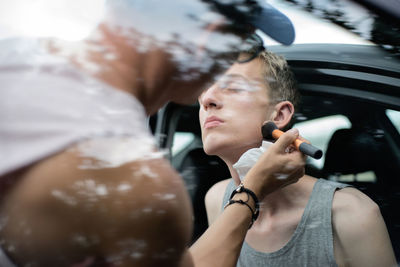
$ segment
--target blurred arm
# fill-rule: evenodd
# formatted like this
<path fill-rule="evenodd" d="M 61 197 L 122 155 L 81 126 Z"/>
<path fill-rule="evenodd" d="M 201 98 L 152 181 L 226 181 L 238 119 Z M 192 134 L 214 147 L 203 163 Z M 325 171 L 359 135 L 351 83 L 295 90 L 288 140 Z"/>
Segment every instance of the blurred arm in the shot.
<path fill-rule="evenodd" d="M 0 234 L 2 239 L 7 241 L 3 248 L 13 247 L 13 251 L 7 251 L 16 263 L 23 266 L 34 263 L 30 266 L 70 266 L 89 257 L 98 260 L 104 260 L 119 266 L 178 266 L 191 236 L 191 205 L 182 181 L 166 160 L 160 158 L 131 162 L 118 167 L 100 167 L 105 163 L 88 158 L 82 158 L 76 149 L 68 150 L 37 163 L 28 169 L 9 193 L 3 203 L 1 211 L 9 219 Z M 190 256 L 184 265 L 190 266 Z M 93 168 L 86 168 L 91 164 Z"/>

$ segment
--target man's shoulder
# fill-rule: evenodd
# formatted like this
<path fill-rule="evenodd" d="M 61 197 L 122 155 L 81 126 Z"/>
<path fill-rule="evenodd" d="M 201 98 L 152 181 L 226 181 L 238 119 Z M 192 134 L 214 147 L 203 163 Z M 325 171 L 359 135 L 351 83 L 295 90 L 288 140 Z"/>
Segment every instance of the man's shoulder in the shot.
<path fill-rule="evenodd" d="M 357 189 L 352 187 L 347 187 L 337 191 L 334 195 L 332 206 L 332 218 L 334 227 L 338 232 L 347 233 L 351 235 L 358 233 L 362 234 L 364 231 L 368 231 L 368 225 L 373 225 L 377 219 L 381 217 L 380 210 L 377 204 L 365 194 Z M 361 222 L 365 227 L 359 227 Z"/>
<path fill-rule="evenodd" d="M 353 261 L 354 265 L 361 266 L 394 266 L 395 259 L 386 226 L 378 205 L 366 195 L 357 189 L 350 187 L 346 187 L 336 192 L 334 196 L 332 212 L 332 224 L 334 237 L 335 251 L 335 257 L 339 265 L 345 265 L 345 262 Z"/>
<path fill-rule="evenodd" d="M 216 200 L 222 201 L 223 195 L 229 183 L 232 179 L 230 178 L 218 182 L 211 187 L 206 194 L 205 198 L 206 202 L 215 203 Z"/>
<path fill-rule="evenodd" d="M 368 210 L 374 209 L 378 207 L 376 203 L 370 198 L 365 194 L 359 190 L 353 187 L 346 187 L 336 191 L 334 195 L 332 207 L 333 207 L 333 212 L 342 212 L 346 213 L 361 212 Z"/>
<path fill-rule="evenodd" d="M 231 179 L 227 179 L 219 182 L 213 185 L 208 191 L 205 196 L 205 204 L 207 211 L 209 219 L 210 219 L 210 216 L 215 217 L 220 213 L 222 205 L 224 194 L 227 187 Z M 211 222 L 213 221 L 212 219 Z"/>
<path fill-rule="evenodd" d="M 229 183 L 232 179 L 227 179 L 219 182 L 215 184 L 210 188 L 205 197 L 205 203 L 207 214 L 209 225 L 211 225 L 217 218 L 221 212 L 222 204 L 225 191 Z"/>

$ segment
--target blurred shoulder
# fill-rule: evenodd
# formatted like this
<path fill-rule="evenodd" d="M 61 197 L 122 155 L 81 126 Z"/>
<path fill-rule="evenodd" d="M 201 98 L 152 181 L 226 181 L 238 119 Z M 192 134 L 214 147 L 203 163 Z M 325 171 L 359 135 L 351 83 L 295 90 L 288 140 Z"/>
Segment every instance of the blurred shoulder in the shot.
<path fill-rule="evenodd" d="M 10 222 L 2 232 L 10 240 L 19 244 L 17 251 L 25 250 L 32 255 L 49 255 L 53 251 L 63 251 L 62 259 L 54 256 L 51 264 L 41 264 L 37 266 L 70 266 L 60 262 L 66 258 L 84 258 L 90 253 L 106 258 L 115 255 L 115 251 L 122 251 L 117 256 L 130 263 L 133 259 L 123 252 L 131 244 L 125 240 L 143 240 L 153 251 L 161 253 L 172 247 L 176 248 L 171 256 L 173 260 L 180 257 L 191 237 L 192 227 L 191 221 L 192 215 L 191 204 L 182 180 L 166 159 L 162 157 L 137 157 L 132 160 L 120 160 L 120 151 L 128 153 L 125 149 L 97 146 L 103 148 L 99 153 L 109 152 L 108 156 L 102 157 L 82 152 L 78 145 L 36 163 L 20 176 L 17 183 L 11 188 L 2 206 L 1 212 L 7 215 Z M 99 241 L 82 248 L 70 240 L 77 232 L 85 238 L 96 236 Z M 20 223 L 21 220 L 34 227 L 28 243 L 19 233 L 24 231 Z M 158 266 L 172 266 L 168 260 Z M 143 262 L 152 259 L 149 257 L 142 257 Z M 53 244 L 50 249 L 47 244 Z M 13 255 L 20 259 L 20 255 Z"/>

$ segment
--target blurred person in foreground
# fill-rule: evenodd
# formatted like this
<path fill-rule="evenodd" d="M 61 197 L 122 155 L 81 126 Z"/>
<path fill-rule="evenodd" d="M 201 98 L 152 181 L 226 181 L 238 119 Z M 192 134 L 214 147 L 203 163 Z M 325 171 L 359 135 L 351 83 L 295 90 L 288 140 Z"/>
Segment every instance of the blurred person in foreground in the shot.
<path fill-rule="evenodd" d="M 261 199 L 259 217 L 246 235 L 237 266 L 364 266 L 397 266 L 389 236 L 378 206 L 367 196 L 358 190 L 339 183 L 304 175 L 299 181 L 276 191 Z M 265 121 L 273 121 L 280 130 L 289 128 L 299 98 L 294 77 L 285 59 L 268 51 L 262 51 L 256 59 L 244 64 L 235 64 L 224 74 L 220 80 L 199 96 L 200 109 L 199 113 L 204 151 L 208 154 L 219 156 L 227 165 L 233 178 L 216 183 L 208 192 L 205 198 L 207 212 L 210 228 L 217 222 L 232 192 L 239 184 L 260 153 L 261 146 L 264 151 L 263 158 L 273 147 L 272 142 L 262 141 L 261 127 Z M 276 172 L 281 179 L 286 179 L 284 174 Z M 288 148 L 287 153 L 293 153 L 293 148 Z"/>
<path fill-rule="evenodd" d="M 297 180 L 304 171 L 304 157 L 299 153 L 282 153 L 296 137 L 295 133 L 285 134 L 258 166 L 244 181 L 246 191 L 237 193 L 234 199 L 247 202 L 232 204 L 194 246 L 188 249 L 192 228 L 192 214 L 190 202 L 181 179 L 156 147 L 155 141 L 147 127 L 147 116 L 154 113 L 169 100 L 184 104 L 194 102 L 210 77 L 210 73 L 215 74 L 231 64 L 232 51 L 238 50 L 246 35 L 258 28 L 282 43 L 290 44 L 294 37 L 293 26 L 284 15 L 261 1 L 230 0 L 212 1 L 179 0 L 165 1 L 107 0 L 105 14 L 95 31 L 83 41 L 69 42 L 54 39 L 15 38 L 0 41 L 0 181 L 1 185 L 0 218 L 0 263 L 1 267 L 18 266 L 42 267 L 53 266 L 234 266 L 247 230 L 254 217 L 247 208 L 256 209 L 257 197 L 261 199 L 276 189 Z M 289 178 L 284 181 L 275 178 L 273 171 L 287 174 Z"/>

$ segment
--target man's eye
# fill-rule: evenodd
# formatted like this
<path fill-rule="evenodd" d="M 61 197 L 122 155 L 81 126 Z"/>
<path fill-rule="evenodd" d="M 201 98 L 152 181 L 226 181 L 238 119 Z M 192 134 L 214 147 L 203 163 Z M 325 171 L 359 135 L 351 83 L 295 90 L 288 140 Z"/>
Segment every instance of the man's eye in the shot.
<path fill-rule="evenodd" d="M 234 92 L 240 92 L 245 90 L 246 89 L 235 87 L 231 87 L 227 88 L 229 91 Z"/>
<path fill-rule="evenodd" d="M 247 84 L 239 82 L 233 82 L 229 84 L 228 83 L 227 89 L 231 91 L 234 91 L 239 92 L 247 90 L 248 86 Z"/>
<path fill-rule="evenodd" d="M 222 91 L 233 92 L 237 92 L 245 90 L 240 86 L 238 86 L 234 84 L 226 84 L 222 86 L 219 86 L 219 89 Z"/>

